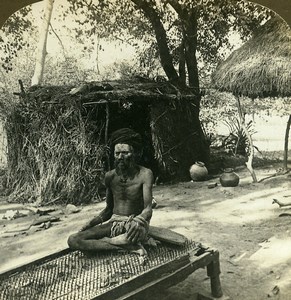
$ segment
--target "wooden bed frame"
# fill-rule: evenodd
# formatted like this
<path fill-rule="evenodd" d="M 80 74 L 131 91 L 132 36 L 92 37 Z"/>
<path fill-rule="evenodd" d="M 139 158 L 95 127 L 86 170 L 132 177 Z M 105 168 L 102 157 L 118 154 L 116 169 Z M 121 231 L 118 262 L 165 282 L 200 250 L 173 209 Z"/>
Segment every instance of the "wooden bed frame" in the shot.
<path fill-rule="evenodd" d="M 198 269 L 206 267 L 207 269 L 207 275 L 210 279 L 211 289 L 211 293 L 214 298 L 219 298 L 223 296 L 219 275 L 220 273 L 219 252 L 216 250 L 210 250 L 199 256 L 195 255 L 194 251 L 175 260 L 159 266 L 157 268 L 139 276 L 127 283 L 119 286 L 93 299 L 103 300 L 116 299 L 121 300 L 126 299 L 130 300 L 143 299 L 148 299 L 155 291 L 168 288 L 184 280 L 192 273 Z"/>
<path fill-rule="evenodd" d="M 148 268 L 139 267 L 135 274 L 131 275 L 125 280 L 121 280 L 119 284 L 108 285 L 108 287 L 96 293 L 96 283 L 102 273 L 99 268 L 99 274 L 95 265 L 102 260 L 107 264 L 115 264 L 120 262 L 120 260 L 128 260 L 127 264 L 131 264 L 130 269 L 138 261 L 136 255 L 130 254 L 113 254 L 106 254 L 91 258 L 87 258 L 83 253 L 66 249 L 61 251 L 4 272 L 0 274 L 0 297 L 6 300 L 27 299 L 41 299 L 45 300 L 52 299 L 83 299 L 82 295 L 86 295 L 86 299 L 108 300 L 123 299 L 146 299 L 159 290 L 168 288 L 184 280 L 197 269 L 203 268 L 207 268 L 207 274 L 210 278 L 211 291 L 213 298 L 202 297 L 198 297 L 194 295 L 192 299 L 215 299 L 223 296 L 219 277 L 220 273 L 219 252 L 214 249 L 194 247 L 185 247 L 182 253 L 177 247 L 173 250 L 167 246 L 161 245 L 161 251 L 170 249 L 169 255 L 170 259 L 159 260 L 159 257 L 163 256 L 163 252 L 157 252 L 152 255 L 151 260 L 158 260 Z M 71 279 L 78 277 L 78 271 L 73 274 L 76 277 L 71 276 L 76 267 L 66 267 L 69 263 L 74 264 L 80 269 L 83 285 L 76 289 L 76 279 Z M 38 293 L 40 287 L 44 287 L 45 292 Z M 118 270 L 121 267 L 115 265 L 114 270 Z M 84 270 L 86 263 L 90 270 Z M 17 290 L 16 286 L 22 286 L 21 290 Z M 27 278 L 31 278 L 31 282 L 26 282 Z M 54 276 L 49 275 L 52 269 Z M 88 297 L 88 289 L 92 289 Z M 34 278 L 35 273 L 39 274 Z M 80 267 L 80 262 L 84 265 Z M 63 276 L 60 280 L 59 276 Z"/>

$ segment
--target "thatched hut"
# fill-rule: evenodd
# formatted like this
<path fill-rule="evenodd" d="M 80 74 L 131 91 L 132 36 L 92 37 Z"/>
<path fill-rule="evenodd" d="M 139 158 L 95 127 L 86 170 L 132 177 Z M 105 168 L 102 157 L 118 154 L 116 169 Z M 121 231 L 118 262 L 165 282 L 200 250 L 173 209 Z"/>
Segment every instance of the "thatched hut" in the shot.
<path fill-rule="evenodd" d="M 236 95 L 243 95 L 252 98 L 262 97 L 291 96 L 291 31 L 289 27 L 285 22 L 278 18 L 273 18 L 268 21 L 255 32 L 252 38 L 241 47 L 232 53 L 226 60 L 219 64 L 212 77 L 216 88 L 222 91 L 229 91 Z"/>
<path fill-rule="evenodd" d="M 256 31 L 251 39 L 245 43 L 242 47 L 233 52 L 226 60 L 219 64 L 212 77 L 214 85 L 218 90 L 231 92 L 237 96 L 246 96 L 251 98 L 278 97 L 291 97 L 291 29 L 280 17 L 274 17 L 269 20 Z M 287 170 L 288 139 L 291 120 L 291 114 L 286 128 L 285 143 L 284 166 Z"/>
<path fill-rule="evenodd" d="M 97 197 L 101 187 L 103 174 L 110 166 L 110 158 L 108 154 L 108 143 L 111 132 L 121 127 L 130 127 L 141 134 L 145 143 L 142 164 L 153 169 L 155 175 L 160 177 L 163 181 L 179 179 L 189 179 L 189 168 L 197 160 L 208 161 L 207 145 L 200 142 L 203 135 L 199 124 L 195 123 L 193 115 L 198 114 L 198 103 L 195 103 L 196 95 L 191 89 L 181 91 L 171 84 L 167 82 L 158 83 L 154 82 L 93 82 L 76 87 L 62 86 L 32 87 L 29 91 L 21 94 L 20 101 L 12 108 L 7 116 L 6 128 L 8 139 L 8 184 L 12 193 L 10 197 L 17 201 L 62 202 L 79 203 L 89 201 Z"/>

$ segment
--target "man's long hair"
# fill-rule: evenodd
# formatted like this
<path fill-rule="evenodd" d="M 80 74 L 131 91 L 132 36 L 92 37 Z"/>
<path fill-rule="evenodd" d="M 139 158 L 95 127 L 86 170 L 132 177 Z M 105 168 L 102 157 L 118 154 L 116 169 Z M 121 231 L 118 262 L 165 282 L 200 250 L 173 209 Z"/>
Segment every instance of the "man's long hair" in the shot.
<path fill-rule="evenodd" d="M 112 149 L 117 144 L 127 144 L 133 147 L 134 151 L 136 152 L 140 152 L 142 148 L 142 139 L 140 134 L 136 132 L 129 128 L 122 128 L 120 129 L 115 131 L 111 134 L 110 143 Z"/>

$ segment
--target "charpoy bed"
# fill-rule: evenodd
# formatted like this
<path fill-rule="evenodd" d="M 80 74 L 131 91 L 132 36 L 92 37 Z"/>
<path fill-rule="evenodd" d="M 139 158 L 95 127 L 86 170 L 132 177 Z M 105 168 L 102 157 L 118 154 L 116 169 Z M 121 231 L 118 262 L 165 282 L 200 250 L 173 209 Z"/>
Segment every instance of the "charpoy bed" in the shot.
<path fill-rule="evenodd" d="M 138 255 L 125 252 L 112 252 L 93 254 L 85 254 L 81 252 L 67 249 L 0 274 L 0 299 L 11 300 L 56 299 L 65 300 L 106 299 L 110 300 L 117 299 L 144 299 L 158 289 L 170 287 L 183 280 L 194 271 L 200 268 L 207 267 L 207 274 L 210 278 L 212 296 L 217 297 L 222 296 L 219 276 L 220 272 L 219 261 L 219 254 L 217 250 L 207 249 L 194 241 L 188 241 L 182 246 L 177 246 L 164 243 L 159 244 L 157 248 L 148 248 L 148 258 L 143 262 Z"/>

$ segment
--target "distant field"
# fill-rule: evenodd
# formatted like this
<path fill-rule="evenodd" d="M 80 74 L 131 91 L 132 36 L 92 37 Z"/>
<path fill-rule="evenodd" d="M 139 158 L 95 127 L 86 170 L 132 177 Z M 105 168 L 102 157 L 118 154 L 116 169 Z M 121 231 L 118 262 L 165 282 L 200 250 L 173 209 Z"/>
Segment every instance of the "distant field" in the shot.
<path fill-rule="evenodd" d="M 254 128 L 256 132 L 253 136 L 254 145 L 258 147 L 260 151 L 265 152 L 282 151 L 284 148 L 284 142 L 286 126 L 288 120 L 288 116 L 281 117 L 279 116 L 269 116 L 265 115 L 261 116 L 255 115 L 253 119 Z M 227 128 L 225 125 L 221 124 L 218 129 L 218 134 L 222 134 L 226 135 L 229 133 Z M 248 120 L 252 119 L 252 117 L 248 116 Z"/>

